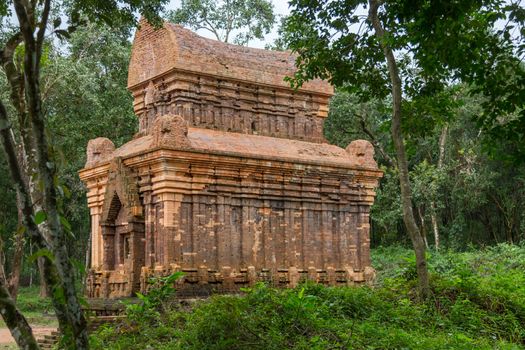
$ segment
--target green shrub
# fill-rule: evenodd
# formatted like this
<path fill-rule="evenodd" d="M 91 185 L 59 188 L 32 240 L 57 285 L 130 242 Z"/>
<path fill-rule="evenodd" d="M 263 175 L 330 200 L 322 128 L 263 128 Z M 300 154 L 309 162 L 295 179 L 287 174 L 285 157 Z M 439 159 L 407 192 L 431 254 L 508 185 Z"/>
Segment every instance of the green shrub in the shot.
<path fill-rule="evenodd" d="M 348 287 L 329 287 L 307 283 L 292 289 L 276 289 L 260 284 L 245 290 L 243 295 L 217 295 L 197 303 L 189 310 L 173 307 L 159 312 L 153 323 L 146 317 L 135 317 L 135 324 L 102 330 L 92 338 L 93 349 L 209 349 L 213 350 L 234 349 L 264 350 L 269 349 L 522 349 L 525 345 L 525 275 L 525 247 L 501 245 L 481 251 L 432 253 L 429 259 L 433 296 L 429 301 L 421 302 L 416 299 L 411 252 L 399 247 L 382 248 L 373 252 L 374 265 L 378 271 L 378 279 L 374 286 Z M 149 312 L 146 302 L 138 315 Z"/>

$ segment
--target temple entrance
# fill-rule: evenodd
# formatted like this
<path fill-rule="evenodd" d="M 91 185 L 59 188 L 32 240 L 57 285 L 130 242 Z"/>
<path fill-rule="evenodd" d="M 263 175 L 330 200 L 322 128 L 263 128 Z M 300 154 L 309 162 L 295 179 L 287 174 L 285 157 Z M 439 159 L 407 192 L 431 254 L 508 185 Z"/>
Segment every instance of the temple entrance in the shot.
<path fill-rule="evenodd" d="M 121 174 L 113 173 L 108 185 L 105 195 L 106 197 L 101 224 L 104 249 L 103 254 L 103 267 L 107 274 L 107 295 L 126 295 L 131 296 L 140 289 L 140 274 L 145 261 L 145 242 L 144 238 L 145 228 L 144 219 L 142 215 L 142 206 L 139 200 L 138 193 L 134 193 L 133 188 L 122 186 L 127 181 L 122 181 Z"/>
<path fill-rule="evenodd" d="M 144 232 L 144 218 L 130 215 L 129 208 L 122 204 L 117 192 L 114 192 L 111 201 L 107 215 L 102 225 L 102 232 L 104 244 L 104 269 L 109 272 L 108 288 L 110 296 L 113 293 L 132 295 L 140 289 L 140 273 L 145 261 Z"/>

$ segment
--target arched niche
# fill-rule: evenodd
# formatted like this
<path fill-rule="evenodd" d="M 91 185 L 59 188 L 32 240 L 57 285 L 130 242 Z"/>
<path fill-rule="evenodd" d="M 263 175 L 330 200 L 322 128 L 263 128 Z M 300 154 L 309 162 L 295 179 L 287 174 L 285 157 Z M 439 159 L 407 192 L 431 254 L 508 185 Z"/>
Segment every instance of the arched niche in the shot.
<path fill-rule="evenodd" d="M 105 194 L 101 220 L 101 224 L 104 247 L 103 266 L 105 270 L 109 271 L 123 268 L 128 271 L 140 270 L 144 259 L 144 249 L 143 244 L 144 228 L 143 207 L 139 196 L 137 180 L 129 170 L 128 170 L 117 157 L 111 165 Z"/>

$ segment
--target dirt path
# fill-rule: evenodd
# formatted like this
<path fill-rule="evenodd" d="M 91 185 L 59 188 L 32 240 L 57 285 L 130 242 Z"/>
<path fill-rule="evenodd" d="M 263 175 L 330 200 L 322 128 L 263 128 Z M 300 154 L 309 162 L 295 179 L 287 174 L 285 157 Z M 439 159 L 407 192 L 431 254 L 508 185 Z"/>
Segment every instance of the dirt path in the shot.
<path fill-rule="evenodd" d="M 0 328 L 0 349 L 2 349 L 4 344 L 5 345 L 15 344 L 15 342 L 10 333 L 9 329 L 7 328 Z M 33 332 L 35 336 L 35 337 L 39 338 L 45 335 L 51 334 L 52 332 L 56 330 L 56 327 L 37 326 L 33 326 Z"/>

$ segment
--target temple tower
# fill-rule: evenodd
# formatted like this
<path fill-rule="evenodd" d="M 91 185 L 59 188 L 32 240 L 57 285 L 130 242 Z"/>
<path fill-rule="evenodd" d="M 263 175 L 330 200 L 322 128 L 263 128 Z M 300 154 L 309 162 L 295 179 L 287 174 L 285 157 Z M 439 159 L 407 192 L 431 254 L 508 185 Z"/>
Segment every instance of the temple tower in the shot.
<path fill-rule="evenodd" d="M 157 31 L 143 21 L 134 39 L 127 86 L 134 97 L 134 109 L 139 121 L 139 131 L 131 141 L 116 149 L 110 140 L 103 138 L 91 140 L 87 148 L 87 163 L 79 175 L 87 186 L 92 228 L 91 268 L 88 296 L 107 298 L 129 296 L 138 291 L 147 291 L 149 277 L 182 271 L 186 274 L 178 283 L 179 294 L 206 295 L 213 292 L 233 292 L 261 280 L 277 286 L 293 286 L 306 279 L 331 285 L 346 285 L 372 278 L 369 247 L 369 212 L 375 196 L 375 189 L 382 174 L 373 158 L 373 146 L 366 141 L 356 140 L 345 149 L 328 144 L 323 136 L 322 127 L 328 111 L 328 101 L 334 90 L 327 82 L 319 80 L 308 82 L 296 91 L 290 88 L 284 77 L 293 75 L 295 57 L 288 52 L 276 52 L 227 44 L 204 38 L 182 27 L 167 23 Z"/>

